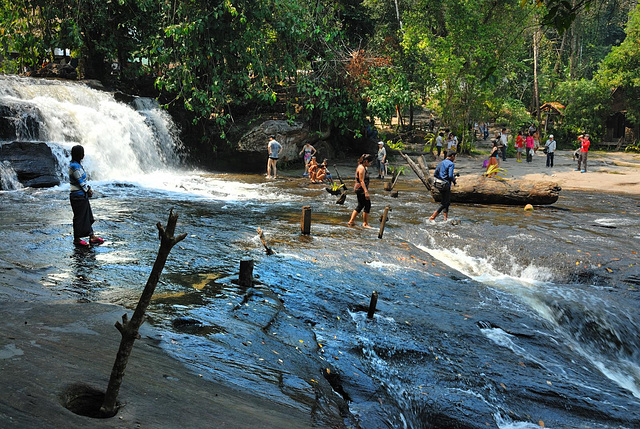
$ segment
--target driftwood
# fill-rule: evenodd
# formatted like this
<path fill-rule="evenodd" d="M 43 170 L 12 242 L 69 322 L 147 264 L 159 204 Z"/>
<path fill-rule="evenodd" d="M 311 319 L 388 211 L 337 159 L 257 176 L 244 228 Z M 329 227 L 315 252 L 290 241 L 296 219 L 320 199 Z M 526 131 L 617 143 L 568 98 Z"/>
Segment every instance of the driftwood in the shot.
<path fill-rule="evenodd" d="M 403 157 L 410 167 L 422 182 L 429 191 L 431 191 L 433 187 L 429 180 L 428 169 L 426 170 L 427 174 L 426 177 L 422 170 L 419 167 L 409 156 L 405 154 L 401 151 L 399 151 L 400 155 Z"/>
<path fill-rule="evenodd" d="M 174 238 L 175 227 L 179 216 L 171 209 L 166 227 L 165 229 L 159 221 L 157 226 L 161 243 L 155 262 L 132 318 L 129 321 L 126 312 L 122 317 L 122 324 L 118 321 L 115 325 L 122 337 L 105 396 L 99 413 L 105 417 L 113 416 L 116 411 L 117 398 L 129 357 L 135 341 L 139 336 L 139 328 L 144 322 L 145 313 L 156 287 L 172 247 L 186 237 L 186 232 Z"/>
<path fill-rule="evenodd" d="M 451 188 L 451 202 L 486 204 L 522 205 L 526 204 L 539 205 L 546 205 L 555 203 L 558 199 L 561 188 L 557 183 L 549 181 L 540 182 L 514 179 L 510 180 L 504 180 L 483 176 L 466 175 L 457 178 L 457 184 Z M 430 192 L 437 203 L 441 200 L 441 196 L 435 185 Z"/>
<path fill-rule="evenodd" d="M 265 249 L 266 255 L 271 255 L 275 252 L 268 246 L 263 230 L 259 227 L 258 226 L 257 231 L 260 239 Z"/>
<path fill-rule="evenodd" d="M 387 191 L 392 191 L 396 184 L 401 172 L 398 168 L 393 174 L 391 179 L 389 182 L 385 182 L 384 186 L 384 190 Z"/>
<path fill-rule="evenodd" d="M 451 188 L 451 201 L 461 203 L 519 205 L 529 204 L 538 205 L 546 205 L 556 203 L 561 189 L 557 183 L 550 181 L 530 181 L 514 179 L 508 180 L 487 177 L 483 175 L 466 175 L 457 178 L 457 184 Z M 433 180 L 430 176 L 428 168 L 422 157 L 418 159 L 419 166 L 408 156 L 400 152 L 409 165 L 430 192 L 437 203 L 441 200 L 440 192 L 433 184 Z"/>

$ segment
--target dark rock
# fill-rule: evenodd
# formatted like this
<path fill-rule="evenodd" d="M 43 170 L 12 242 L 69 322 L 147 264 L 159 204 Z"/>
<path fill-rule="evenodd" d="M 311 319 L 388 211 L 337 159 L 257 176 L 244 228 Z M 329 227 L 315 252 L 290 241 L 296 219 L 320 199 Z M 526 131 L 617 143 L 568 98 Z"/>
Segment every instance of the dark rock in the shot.
<path fill-rule="evenodd" d="M 24 186 L 33 187 L 51 187 L 59 185 L 61 180 L 59 163 L 48 144 L 41 142 L 28 142 L 17 141 L 13 142 L 0 144 L 0 161 L 9 161 L 19 180 Z"/>
<path fill-rule="evenodd" d="M 273 134 L 276 140 L 283 146 L 279 159 L 285 162 L 299 158 L 298 153 L 305 142 L 309 137 L 309 131 L 301 122 L 292 122 L 281 120 L 268 120 L 255 127 L 240 138 L 236 145 L 236 149 L 240 152 L 249 152 L 260 153 L 266 164 L 268 137 Z"/>
<path fill-rule="evenodd" d="M 20 103 L 13 103 L 0 105 L 0 141 L 29 140 L 40 140 L 40 113 L 38 109 L 31 105 Z"/>

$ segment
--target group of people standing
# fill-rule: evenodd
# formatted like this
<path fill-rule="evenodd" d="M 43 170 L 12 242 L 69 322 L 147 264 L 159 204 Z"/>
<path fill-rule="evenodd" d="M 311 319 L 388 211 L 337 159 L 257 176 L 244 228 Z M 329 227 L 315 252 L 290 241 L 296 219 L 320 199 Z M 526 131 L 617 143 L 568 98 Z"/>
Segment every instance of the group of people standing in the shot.
<path fill-rule="evenodd" d="M 457 151 L 458 143 L 458 138 L 448 129 L 443 130 L 445 131 L 440 131 L 436 138 L 436 142 L 437 158 L 439 159 L 441 153 L 444 153 L 443 158 L 447 159 L 447 153 L 449 153 Z M 445 142 L 445 135 L 447 136 Z"/>
<path fill-rule="evenodd" d="M 526 138 L 523 134 L 523 131 L 519 131 L 515 139 L 514 144 L 516 151 L 516 162 L 522 162 L 522 152 L 525 152 L 525 158 L 527 163 L 531 163 L 538 148 L 537 131 L 533 123 L 526 133 Z M 508 144 L 508 140 L 505 127 L 501 133 L 496 135 L 494 142 L 494 146 L 489 156 L 489 166 L 498 163 L 497 159 L 501 154 L 503 162 L 506 159 L 506 151 Z M 578 138 L 579 149 L 576 151 L 575 156 L 578 162 L 578 167 L 576 171 L 586 172 L 587 155 L 590 143 L 588 134 L 582 134 Z M 546 155 L 546 167 L 551 169 L 554 165 L 554 159 L 557 148 L 557 143 L 553 134 L 549 134 L 544 146 L 543 150 Z"/>

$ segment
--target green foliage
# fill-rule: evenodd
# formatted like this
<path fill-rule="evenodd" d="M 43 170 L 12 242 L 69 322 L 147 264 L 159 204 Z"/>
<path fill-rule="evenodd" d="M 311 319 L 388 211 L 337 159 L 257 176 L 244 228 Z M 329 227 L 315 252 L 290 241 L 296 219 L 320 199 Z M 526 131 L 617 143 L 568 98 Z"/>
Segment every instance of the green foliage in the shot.
<path fill-rule="evenodd" d="M 495 165 L 490 165 L 485 173 L 483 173 L 484 176 L 498 178 L 496 179 L 503 180 L 508 180 L 508 179 L 500 175 L 506 174 L 507 170 L 498 166 L 499 165 L 493 164 Z"/>
<path fill-rule="evenodd" d="M 423 149 L 423 152 L 430 152 L 433 148 L 435 145 L 437 136 L 433 133 L 427 133 L 424 138 L 425 142 L 425 145 Z"/>
<path fill-rule="evenodd" d="M 613 91 L 616 90 L 621 92 L 624 98 L 627 111 L 627 117 L 636 123 L 640 121 L 640 5 L 630 14 L 630 18 L 626 30 L 626 38 L 619 46 L 614 47 L 604 60 L 594 80 L 598 83 L 608 88 Z"/>
<path fill-rule="evenodd" d="M 405 148 L 404 143 L 400 140 L 399 140 L 396 142 L 390 141 L 392 140 L 387 140 L 387 142 L 386 143 L 388 147 L 394 150 L 404 150 Z"/>
<path fill-rule="evenodd" d="M 508 128 L 513 134 L 517 134 L 517 131 L 526 129 L 533 122 L 531 115 L 527 110 L 521 100 L 513 99 L 505 99 L 499 106 L 495 106 L 496 110 L 496 116 L 495 123 L 500 126 Z"/>
<path fill-rule="evenodd" d="M 459 137 L 459 151 L 470 152 L 475 146 L 468 124 L 492 118 L 514 131 L 527 125 L 533 110 L 533 36 L 539 37 L 538 66 L 540 101 L 558 101 L 567 106 L 563 121 L 553 133 L 570 139 L 581 130 L 598 135 L 609 111 L 612 90 L 623 96 L 628 119 L 640 122 L 640 14 L 635 2 L 595 2 L 591 0 L 399 0 L 395 2 L 384 0 L 240 0 L 236 1 L 88 0 L 73 3 L 63 0 L 0 0 L 0 45 L 5 56 L 0 57 L 0 72 L 14 73 L 37 68 L 52 58 L 53 48 L 67 48 L 80 58 L 82 77 L 135 82 L 142 76 L 152 76 L 165 101 L 189 111 L 192 121 L 206 129 L 213 124 L 224 138 L 239 111 L 277 111 L 290 120 L 305 119 L 313 131 L 322 136 L 336 130 L 351 139 L 363 136 L 362 129 L 376 117 L 387 125 L 398 111 L 405 115 L 416 106 L 430 106 L 441 120 L 441 126 L 449 128 Z M 123 71 L 112 76 L 109 63 L 119 61 Z M 431 145 L 435 136 L 429 135 L 424 144 Z M 589 76 L 600 65 L 593 81 Z M 634 5 L 625 29 L 627 14 Z"/>
<path fill-rule="evenodd" d="M 640 141 L 636 141 L 635 143 L 629 145 L 625 148 L 625 152 L 633 152 L 640 153 Z"/>
<path fill-rule="evenodd" d="M 343 188 L 346 188 L 346 185 L 342 183 L 334 182 L 332 183 L 331 183 L 329 187 L 331 190 L 331 192 L 336 193 Z"/>
<path fill-rule="evenodd" d="M 389 171 L 392 175 L 393 176 L 405 175 L 406 168 L 403 166 L 389 166 L 388 169 Z"/>
<path fill-rule="evenodd" d="M 563 118 L 563 127 L 567 133 L 567 137 L 571 139 L 572 137 L 585 132 L 590 134 L 596 138 L 600 138 L 602 134 L 603 119 L 609 111 L 609 100 L 610 92 L 608 88 L 595 81 L 580 79 L 582 80 L 562 82 L 557 91 L 560 101 L 566 104 L 565 115 Z"/>

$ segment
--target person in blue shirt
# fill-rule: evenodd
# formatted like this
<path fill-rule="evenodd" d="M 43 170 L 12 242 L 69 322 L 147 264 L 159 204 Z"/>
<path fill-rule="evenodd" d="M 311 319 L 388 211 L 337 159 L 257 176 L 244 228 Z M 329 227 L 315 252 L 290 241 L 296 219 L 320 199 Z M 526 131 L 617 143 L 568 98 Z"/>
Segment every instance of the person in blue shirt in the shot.
<path fill-rule="evenodd" d="M 447 220 L 450 203 L 451 193 L 451 184 L 456 185 L 456 178 L 454 174 L 456 152 L 455 151 L 447 153 L 447 157 L 438 165 L 434 173 L 435 178 L 434 183 L 441 195 L 441 203 L 437 210 L 435 210 L 429 220 L 433 221 L 442 211 L 445 222 Z"/>
<path fill-rule="evenodd" d="M 73 220 L 74 244 L 79 247 L 88 247 L 91 245 L 98 245 L 104 243 L 103 239 L 95 235 L 92 226 L 94 219 L 89 201 L 89 198 L 93 196 L 93 191 L 88 184 L 87 175 L 81 163 L 84 156 L 84 149 L 81 145 L 77 145 L 71 148 L 71 161 L 69 165 L 70 201 L 73 213 Z M 89 242 L 82 239 L 89 236 Z"/>

